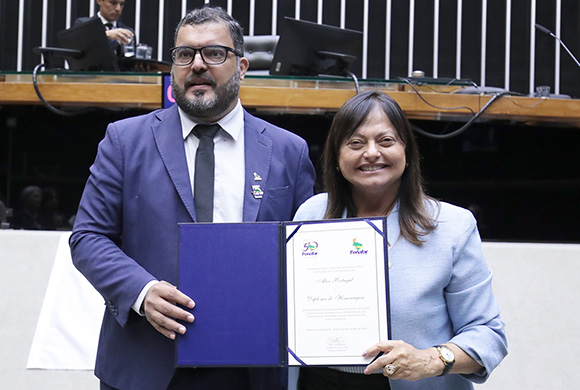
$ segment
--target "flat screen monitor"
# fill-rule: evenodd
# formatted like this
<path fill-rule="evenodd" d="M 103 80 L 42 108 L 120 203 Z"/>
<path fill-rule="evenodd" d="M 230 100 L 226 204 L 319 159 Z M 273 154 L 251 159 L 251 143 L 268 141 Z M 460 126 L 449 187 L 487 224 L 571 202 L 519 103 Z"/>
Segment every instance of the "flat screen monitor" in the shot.
<path fill-rule="evenodd" d="M 59 32 L 58 37 L 59 44 L 64 48 L 69 49 L 79 50 L 83 53 L 77 58 L 71 57 L 66 57 L 71 70 L 82 71 L 118 71 L 119 69 L 116 57 L 106 36 L 105 28 L 102 22 L 98 17 L 89 21 Z"/>
<path fill-rule="evenodd" d="M 360 77 L 362 70 L 362 32 L 332 26 L 294 19 L 286 17 L 281 25 L 280 37 L 270 69 L 270 75 L 293 75 L 300 76 L 335 75 L 346 76 L 345 68 Z"/>

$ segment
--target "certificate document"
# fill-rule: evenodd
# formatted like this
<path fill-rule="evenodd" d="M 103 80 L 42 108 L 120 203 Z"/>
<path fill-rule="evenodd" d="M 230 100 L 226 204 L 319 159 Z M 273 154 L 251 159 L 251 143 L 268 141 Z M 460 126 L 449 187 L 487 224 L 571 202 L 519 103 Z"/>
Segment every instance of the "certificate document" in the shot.
<path fill-rule="evenodd" d="M 288 365 L 367 365 L 373 358 L 362 358 L 363 351 L 376 342 L 390 338 L 390 329 L 388 313 L 388 281 L 386 227 L 385 218 L 364 219 L 295 223 L 286 223 L 286 244 Z"/>

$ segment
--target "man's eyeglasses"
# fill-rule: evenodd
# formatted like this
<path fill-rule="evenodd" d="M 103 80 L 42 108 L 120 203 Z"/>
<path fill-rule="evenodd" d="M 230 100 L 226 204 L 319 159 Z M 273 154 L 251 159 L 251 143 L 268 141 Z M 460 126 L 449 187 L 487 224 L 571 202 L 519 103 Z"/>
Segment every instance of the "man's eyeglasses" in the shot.
<path fill-rule="evenodd" d="M 222 64 L 226 61 L 229 51 L 241 58 L 242 54 L 231 48 L 219 45 L 210 45 L 199 48 L 195 48 L 190 46 L 183 46 L 175 47 L 170 49 L 172 60 L 175 65 L 182 66 L 190 65 L 194 60 L 196 53 L 199 52 L 203 61 L 208 65 L 217 65 Z"/>

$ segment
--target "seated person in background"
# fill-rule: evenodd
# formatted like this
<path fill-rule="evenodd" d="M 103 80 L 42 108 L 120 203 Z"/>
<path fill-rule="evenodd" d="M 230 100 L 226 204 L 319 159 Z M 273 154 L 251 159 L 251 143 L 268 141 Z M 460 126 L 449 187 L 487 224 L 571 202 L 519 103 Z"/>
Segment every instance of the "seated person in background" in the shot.
<path fill-rule="evenodd" d="M 27 186 L 22 192 L 20 198 L 20 208 L 14 212 L 12 226 L 14 229 L 41 230 L 42 228 L 40 220 L 40 209 L 42 202 L 42 192 L 40 187 L 36 186 Z"/>
<path fill-rule="evenodd" d="M 379 340 L 360 354 L 370 358 L 382 352 L 381 356 L 366 367 L 309 367 L 300 369 L 298 389 L 332 389 L 345 382 L 352 388 L 377 389 L 473 389 L 472 382 L 483 383 L 508 352 L 504 325 L 492 289 L 492 274 L 485 261 L 475 218 L 468 210 L 433 199 L 425 194 L 420 169 L 420 156 L 409 122 L 397 103 L 385 94 L 375 91 L 368 91 L 355 96 L 345 103 L 335 116 L 328 135 L 323 154 L 323 181 L 327 192 L 310 198 L 297 211 L 295 220 L 312 220 L 338 218 L 386 216 L 387 220 L 392 340 Z"/>
<path fill-rule="evenodd" d="M 124 56 L 124 45 L 127 45 L 133 42 L 134 38 L 134 31 L 129 27 L 119 22 L 125 4 L 125 0 L 96 0 L 99 7 L 97 15 L 90 17 L 82 17 L 75 20 L 74 25 L 84 23 L 96 18 L 100 18 L 105 26 L 107 38 L 111 41 L 113 49 L 117 56 Z"/>
<path fill-rule="evenodd" d="M 40 221 L 43 230 L 62 230 L 70 227 L 68 226 L 68 222 L 63 214 L 59 210 L 59 198 L 58 193 L 54 187 L 44 187 L 42 190 L 42 205 L 40 213 Z"/>

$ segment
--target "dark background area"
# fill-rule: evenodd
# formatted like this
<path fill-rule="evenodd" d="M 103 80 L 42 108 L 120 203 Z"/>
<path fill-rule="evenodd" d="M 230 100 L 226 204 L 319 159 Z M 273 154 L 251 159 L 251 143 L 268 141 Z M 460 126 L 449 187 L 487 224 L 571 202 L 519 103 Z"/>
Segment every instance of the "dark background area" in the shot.
<path fill-rule="evenodd" d="M 460 70 L 456 68 L 457 40 L 457 0 L 440 0 L 439 27 L 438 77 L 453 78 L 459 73 L 461 78 L 472 80 L 479 85 L 505 87 L 506 38 L 506 1 L 487 1 L 485 80 L 481 80 L 481 55 L 482 35 L 481 28 L 482 2 L 463 2 L 462 10 Z M 512 0 L 509 58 L 509 90 L 526 94 L 530 93 L 530 77 L 534 77 L 531 85 L 547 85 L 555 92 L 555 48 L 560 45 L 554 38 L 535 30 L 535 73 L 530 76 L 531 4 L 529 0 Z M 181 16 L 181 1 L 165 1 L 163 20 L 159 14 L 159 0 L 141 0 L 140 24 L 141 28 L 139 40 L 153 47 L 153 59 L 158 57 L 158 27 L 163 23 L 163 43 L 162 60 L 170 61 L 169 48 L 173 46 L 174 30 Z M 409 0 L 392 1 L 390 67 L 389 78 L 408 77 L 409 13 Z M 433 16 L 434 8 L 432 0 L 415 0 L 415 15 L 413 57 L 414 69 L 424 70 L 426 76 L 433 76 Z M 367 78 L 385 78 L 386 18 L 386 6 L 384 1 L 370 1 L 369 8 Z M 0 70 L 17 70 L 19 1 L 0 1 Z M 43 0 L 27 0 L 24 5 L 22 70 L 32 70 L 42 59 L 31 50 L 42 45 L 42 14 Z M 576 0 L 561 0 L 561 39 L 573 53 L 580 56 L 580 3 Z M 560 93 L 580 99 L 580 72 L 576 64 L 565 51 L 560 49 Z M 66 2 L 61 0 L 47 0 L 47 46 L 58 46 L 57 33 L 66 28 Z M 272 0 L 255 0 L 254 35 L 268 35 L 272 34 Z M 535 21 L 552 31 L 556 31 L 556 2 L 549 0 L 536 0 Z M 346 4 L 345 28 L 363 31 L 364 0 L 348 0 Z M 341 0 L 325 0 L 323 4 L 322 23 L 335 26 L 340 26 Z M 232 7 L 232 15 L 240 22 L 246 34 L 250 34 L 250 0 L 235 0 Z M 295 17 L 296 0 L 278 0 L 276 22 L 279 29 L 285 16 Z M 318 2 L 300 0 L 300 19 L 318 22 Z M 78 17 L 89 16 L 89 0 L 72 1 L 71 23 Z M 136 5 L 134 0 L 127 0 L 121 20 L 129 26 L 136 26 Z M 205 0 L 187 0 L 187 9 L 203 6 Z M 227 0 L 211 0 L 210 4 L 227 8 Z"/>
<path fill-rule="evenodd" d="M 494 121 L 476 124 L 460 136 L 446 140 L 438 140 L 416 135 L 423 159 L 422 166 L 428 193 L 438 199 L 472 209 L 477 218 L 482 237 L 489 240 L 524 241 L 580 242 L 580 162 L 577 151 L 580 144 L 580 129 L 573 127 L 554 127 Z M 42 106 L 0 108 L 0 188 L 9 197 L 10 207 L 19 208 L 19 193 L 28 185 L 52 186 L 60 193 L 60 209 L 67 217 L 74 214 L 99 143 L 109 122 L 148 111 L 135 109 L 117 110 L 96 109 L 90 112 L 70 118 L 55 115 Z M 252 112 L 265 119 L 303 136 L 309 142 L 313 163 L 318 164 L 332 115 L 293 115 Z M 412 121 L 416 126 L 433 133 L 447 132 L 460 127 L 462 122 L 428 121 Z"/>
<path fill-rule="evenodd" d="M 577 151 L 580 144 L 580 128 L 505 121 L 482 122 L 477 123 L 459 137 L 446 140 L 437 140 L 418 135 L 427 190 L 431 196 L 474 210 L 483 238 L 492 240 L 580 242 L 580 164 Z M 61 210 L 67 215 L 74 214 L 100 140 L 109 122 L 147 111 L 134 109 L 113 110 L 99 109 L 70 118 L 56 115 L 41 106 L 0 106 L 0 194 L 6 196 L 10 207 L 18 208 L 20 191 L 28 185 L 51 186 L 59 190 Z M 505 87 L 506 13 L 504 1 L 487 1 L 486 52 L 486 79 L 481 81 L 481 2 L 463 2 L 460 69 L 456 68 L 457 0 L 440 0 L 438 77 L 453 78 L 458 73 L 480 85 Z M 554 92 L 554 57 L 558 41 L 535 30 L 535 72 L 530 77 L 531 3 L 527 0 L 512 0 L 510 37 L 509 90 L 524 94 L 530 93 L 530 85 L 548 85 Z M 317 164 L 332 115 L 289 115 L 258 112 L 257 115 L 301 135 L 309 142 L 313 161 Z M 389 78 L 408 77 L 409 1 L 392 1 Z M 384 79 L 386 42 L 385 26 L 386 6 L 384 1 L 370 1 L 368 5 L 368 78 Z M 433 75 L 433 1 L 415 0 L 414 69 L 422 69 L 428 77 Z M 19 1 L 0 1 L 0 72 L 17 70 Z M 31 71 L 41 60 L 31 49 L 41 45 L 43 20 L 42 10 L 43 0 L 29 0 L 24 3 L 22 71 Z M 576 0 L 561 0 L 561 38 L 573 53 L 580 54 L 580 3 Z M 141 0 L 141 41 L 153 46 L 153 57 L 157 58 L 157 43 L 159 20 L 159 0 Z M 562 48 L 561 53 L 560 93 L 580 99 L 580 69 Z M 181 1 L 165 1 L 163 21 L 163 60 L 168 60 L 175 27 L 180 18 Z M 66 1 L 48 0 L 47 46 L 56 45 L 56 34 L 66 26 Z M 269 35 L 272 31 L 272 0 L 256 0 L 255 35 Z M 536 0 L 535 21 L 555 32 L 556 23 L 555 3 L 549 0 Z M 346 4 L 346 28 L 362 31 L 365 1 L 349 0 Z M 322 23 L 338 26 L 340 22 L 340 0 L 324 0 Z M 231 13 L 249 34 L 250 13 L 249 0 L 235 0 Z M 432 121 L 414 121 L 415 125 L 434 133 L 444 133 L 460 127 L 462 122 Z M 278 1 L 276 20 L 279 27 L 285 16 L 294 17 L 296 0 Z M 317 22 L 317 2 L 301 0 L 300 19 Z M 89 0 L 72 2 L 71 20 L 89 15 Z M 135 1 L 127 0 L 122 21 L 131 27 L 136 23 Z M 187 0 L 187 8 L 203 6 L 205 0 Z M 216 0 L 209 3 L 227 8 L 227 0 Z"/>
<path fill-rule="evenodd" d="M 499 122 L 484 122 L 475 124 L 460 136 L 446 140 L 438 140 L 416 134 L 422 160 L 422 169 L 427 193 L 435 198 L 470 209 L 475 214 L 482 237 L 488 240 L 511 241 L 558 242 L 580 242 L 580 159 L 577 152 L 580 147 L 580 129 L 575 127 L 556 128 L 544 125 L 525 125 L 521 123 Z M 260 115 L 269 121 L 285 127 L 302 136 L 310 143 L 312 161 L 318 165 L 327 132 L 333 116 L 308 116 Z M 459 128 L 464 122 L 426 121 L 411 121 L 415 126 L 434 134 L 446 133 Z"/>

